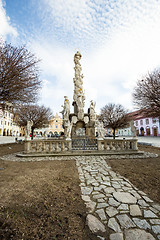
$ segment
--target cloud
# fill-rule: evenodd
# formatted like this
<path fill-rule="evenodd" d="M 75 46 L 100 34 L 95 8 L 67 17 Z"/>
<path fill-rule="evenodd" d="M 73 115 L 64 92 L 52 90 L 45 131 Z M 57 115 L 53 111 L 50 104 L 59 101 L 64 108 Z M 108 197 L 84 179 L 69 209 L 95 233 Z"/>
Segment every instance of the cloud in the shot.
<path fill-rule="evenodd" d="M 96 106 L 97 112 L 102 107 L 109 102 L 120 103 L 129 109 L 133 108 L 132 103 L 132 92 L 137 80 L 147 73 L 160 65 L 159 57 L 160 53 L 160 23 L 159 19 L 160 5 L 157 1 L 152 0 L 110 1 L 96 1 L 86 0 L 82 1 L 56 0 L 41 0 L 44 5 L 42 5 L 44 13 L 49 12 L 50 19 L 48 23 L 48 18 L 44 18 L 44 22 L 45 26 L 50 25 L 52 20 L 52 35 L 54 32 L 54 38 L 51 43 L 46 41 L 44 44 L 34 44 L 34 48 L 39 52 L 43 60 L 43 69 L 46 75 L 53 76 L 54 80 L 50 80 L 50 83 L 46 86 L 48 93 L 53 89 L 55 101 L 52 102 L 56 109 L 62 104 L 63 95 L 68 95 L 71 102 L 73 93 L 73 78 L 74 74 L 73 67 L 73 58 L 77 45 L 82 53 L 82 58 L 81 62 L 84 75 L 84 87 L 86 94 L 86 111 L 89 106 L 91 99 L 96 100 L 97 104 Z"/>
<path fill-rule="evenodd" d="M 121 0 L 117 1 L 113 0 L 103 0 L 99 1 L 93 0 L 41 0 L 39 5 L 41 9 L 41 16 L 43 20 L 43 24 L 47 27 L 47 26 L 55 33 L 54 36 L 58 40 L 64 43 L 69 47 L 73 46 L 76 47 L 80 47 L 84 50 L 88 50 L 92 47 L 98 47 L 104 44 L 115 36 L 118 36 L 118 32 L 126 31 L 132 28 L 140 22 L 145 22 L 146 25 L 150 21 L 158 23 L 159 19 L 160 3 L 156 0 Z"/>
<path fill-rule="evenodd" d="M 15 37 L 17 37 L 18 33 L 16 29 L 16 28 L 11 25 L 9 16 L 6 15 L 6 12 L 4 7 L 2 3 L 2 0 L 0 0 L 0 34 L 3 38 L 5 40 L 7 36 L 7 35 L 11 35 Z"/>
<path fill-rule="evenodd" d="M 73 58 L 78 47 L 82 55 L 81 63 L 84 76 L 84 87 L 86 94 L 86 111 L 89 106 L 91 98 L 97 102 L 96 109 L 98 113 L 100 108 L 109 102 L 120 103 L 129 109 L 133 108 L 132 103 L 132 92 L 137 80 L 147 73 L 155 68 L 160 66 L 160 23 L 159 19 L 160 5 L 159 1 L 155 0 L 75 0 L 44 0 L 32 1 L 32 7 L 36 7 L 40 20 L 41 26 L 38 30 L 33 22 L 33 32 L 26 31 L 26 41 L 31 49 L 42 59 L 41 66 L 42 72 L 41 77 L 43 80 L 43 88 L 41 94 L 41 102 L 51 107 L 55 112 L 59 112 L 63 103 L 63 96 L 67 94 L 72 104 L 73 90 L 74 65 Z M 12 30 L 10 21 L 8 19 L 8 23 Z M 4 13 L 5 9 L 1 7 Z M 33 2 L 37 3 L 34 6 Z"/>

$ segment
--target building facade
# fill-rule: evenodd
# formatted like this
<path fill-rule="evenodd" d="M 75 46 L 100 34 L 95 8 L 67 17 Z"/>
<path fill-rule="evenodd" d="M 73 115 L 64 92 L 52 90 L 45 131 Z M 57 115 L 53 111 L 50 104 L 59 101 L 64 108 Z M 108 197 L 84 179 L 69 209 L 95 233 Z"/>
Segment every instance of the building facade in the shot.
<path fill-rule="evenodd" d="M 20 131 L 20 127 L 18 126 L 17 121 L 13 121 L 15 120 L 15 116 L 13 110 L 13 105 L 10 103 L 5 103 L 0 109 L 0 136 L 19 136 Z M 17 119 L 17 116 L 16 117 Z"/>
<path fill-rule="evenodd" d="M 51 136 L 57 134 L 62 134 L 60 133 L 64 132 L 63 125 L 63 120 L 56 112 L 56 114 L 49 122 L 48 126 L 44 127 L 45 128 L 36 129 L 34 130 L 34 134 L 37 135 L 37 134 L 40 135 L 44 136 L 45 135 L 49 135 Z"/>
<path fill-rule="evenodd" d="M 129 114 L 131 120 L 134 120 L 134 125 L 136 129 L 136 135 L 139 136 L 153 136 L 157 137 L 160 136 L 160 117 L 148 117 L 147 114 L 140 110 L 138 111 L 137 111 L 130 113 Z M 118 132 L 119 136 L 132 136 L 133 134 L 130 127 L 127 128 L 119 129 L 118 128 Z"/>
<path fill-rule="evenodd" d="M 54 134 L 58 133 L 59 134 L 62 132 L 64 132 L 63 125 L 62 127 L 63 123 L 63 119 L 56 113 L 56 115 L 50 120 L 48 129 L 48 133 Z"/>
<path fill-rule="evenodd" d="M 145 117 L 147 118 L 138 119 L 134 121 L 137 133 L 137 136 L 160 136 L 160 118 L 158 117 L 153 117 L 155 118 L 149 117 Z"/>

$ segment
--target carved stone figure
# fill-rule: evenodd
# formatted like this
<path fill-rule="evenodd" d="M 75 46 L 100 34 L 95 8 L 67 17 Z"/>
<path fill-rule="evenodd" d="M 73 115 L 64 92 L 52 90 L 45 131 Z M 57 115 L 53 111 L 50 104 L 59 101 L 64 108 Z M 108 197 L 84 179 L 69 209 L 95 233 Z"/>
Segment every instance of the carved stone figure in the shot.
<path fill-rule="evenodd" d="M 63 110 L 62 109 L 63 119 L 64 121 L 69 119 L 70 109 L 70 104 L 69 100 L 67 96 L 64 96 L 65 100 L 64 98 L 64 107 L 62 104 Z"/>
<path fill-rule="evenodd" d="M 27 121 L 27 125 L 25 131 L 25 140 L 30 140 L 30 137 L 29 136 L 31 132 L 31 128 L 33 125 L 33 121 L 31 120 L 29 121 Z"/>
<path fill-rule="evenodd" d="M 79 121 L 80 120 L 82 120 L 84 116 L 84 104 L 85 98 L 83 90 L 83 74 L 81 74 L 81 70 L 82 70 L 80 62 L 81 57 L 82 57 L 80 53 L 79 54 L 78 50 L 74 57 L 74 61 L 75 65 L 74 69 L 75 71 L 75 77 L 73 78 L 74 86 L 74 92 L 73 99 L 74 103 L 77 107 L 77 112 Z"/>
<path fill-rule="evenodd" d="M 105 130 L 103 126 L 103 122 L 99 122 L 97 119 L 96 125 L 98 134 L 98 139 L 104 139 Z"/>
<path fill-rule="evenodd" d="M 133 119 L 130 123 L 131 131 L 133 135 L 133 137 L 136 137 L 136 127 L 134 126 L 134 122 Z"/>
<path fill-rule="evenodd" d="M 90 119 L 91 121 L 95 121 L 96 117 L 95 110 L 95 102 L 94 104 L 92 99 L 91 101 L 90 108 Z"/>
<path fill-rule="evenodd" d="M 70 121 L 68 121 L 66 131 L 66 140 L 70 140 L 71 138 L 71 132 L 73 123 L 70 123 Z"/>

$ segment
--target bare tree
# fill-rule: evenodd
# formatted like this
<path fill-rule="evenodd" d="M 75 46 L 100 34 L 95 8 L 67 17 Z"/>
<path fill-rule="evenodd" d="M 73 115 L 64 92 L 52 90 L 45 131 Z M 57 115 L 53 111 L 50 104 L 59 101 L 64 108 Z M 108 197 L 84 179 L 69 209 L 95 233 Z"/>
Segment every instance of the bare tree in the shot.
<path fill-rule="evenodd" d="M 1 40 L 0 45 L 0 103 L 8 102 L 15 103 L 28 103 L 35 102 L 37 98 L 38 94 L 38 90 L 41 86 L 41 82 L 39 79 L 39 73 L 38 64 L 39 60 L 36 59 L 35 55 L 28 51 L 24 46 L 20 47 L 15 47 L 10 44 L 4 43 L 3 44 Z"/>
<path fill-rule="evenodd" d="M 27 121 L 31 120 L 33 121 L 32 132 L 32 140 L 33 138 L 33 133 L 35 128 L 39 128 L 43 127 L 47 124 L 48 124 L 50 119 L 52 118 L 52 114 L 51 109 L 44 106 L 34 105 L 26 104 L 28 105 L 21 105 L 17 108 L 16 112 L 18 113 L 19 119 L 19 123 L 22 127 L 23 126 L 27 125 Z"/>
<path fill-rule="evenodd" d="M 158 70 L 156 70 L 151 73 L 149 73 L 143 78 L 145 79 L 140 80 L 137 82 L 137 86 L 134 88 L 133 97 L 133 101 L 136 106 L 140 109 L 143 109 L 143 112 L 145 112 L 149 115 L 147 116 L 160 116 L 160 71 Z"/>
<path fill-rule="evenodd" d="M 110 104 L 105 105 L 101 110 L 99 119 L 103 121 L 104 127 L 109 127 L 113 129 L 113 137 L 115 140 L 115 130 L 119 128 L 122 128 L 128 125 L 128 121 L 127 110 L 124 109 L 122 105 L 118 104 L 108 103 Z"/>

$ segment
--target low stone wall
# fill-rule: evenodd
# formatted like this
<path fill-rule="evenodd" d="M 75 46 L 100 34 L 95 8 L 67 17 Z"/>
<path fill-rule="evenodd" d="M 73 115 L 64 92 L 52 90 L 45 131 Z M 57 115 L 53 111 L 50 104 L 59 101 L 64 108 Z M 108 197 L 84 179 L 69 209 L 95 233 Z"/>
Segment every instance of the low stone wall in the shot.
<path fill-rule="evenodd" d="M 72 143 L 71 145 L 71 140 L 58 139 L 50 140 L 42 140 L 38 139 L 40 140 L 26 141 L 25 142 L 25 153 L 52 153 L 57 152 L 70 151 L 71 149 Z"/>
<path fill-rule="evenodd" d="M 130 139 L 105 139 L 99 140 L 99 139 L 97 140 L 98 146 L 98 150 L 103 151 L 101 150 L 108 151 L 114 151 L 112 150 L 119 151 L 138 150 L 137 143 L 137 138 L 134 138 Z"/>
<path fill-rule="evenodd" d="M 25 153 L 56 153 L 73 151 L 72 148 L 72 140 L 60 139 L 49 139 L 47 140 L 43 139 L 37 139 L 39 140 L 25 141 Z M 107 152 L 114 151 L 116 152 L 121 151 L 119 152 L 126 151 L 136 151 L 138 150 L 137 145 L 137 140 L 136 138 L 134 139 L 125 139 L 127 140 L 119 139 L 97 139 L 97 151 L 102 151 Z"/>

